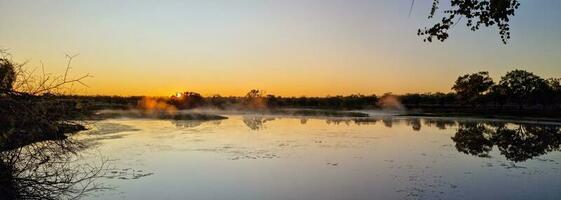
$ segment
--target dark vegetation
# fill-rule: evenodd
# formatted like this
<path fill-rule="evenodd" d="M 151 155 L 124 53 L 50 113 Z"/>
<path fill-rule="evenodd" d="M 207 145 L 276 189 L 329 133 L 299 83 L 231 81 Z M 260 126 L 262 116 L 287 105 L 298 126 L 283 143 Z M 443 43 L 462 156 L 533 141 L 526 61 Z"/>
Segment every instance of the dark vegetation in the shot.
<path fill-rule="evenodd" d="M 70 55 L 64 76 L 50 76 L 44 72 L 38 76 L 24 69 L 24 64 L 19 64 L 11 60 L 9 55 L 4 51 L 0 51 L 0 193 L 0 199 L 74 199 L 82 196 L 89 192 L 100 188 L 94 181 L 101 173 L 103 166 L 79 166 L 73 162 L 78 151 L 85 146 L 67 139 L 67 134 L 77 132 L 86 128 L 75 120 L 91 113 L 86 109 L 82 108 L 78 102 L 60 95 L 64 93 L 65 86 L 75 84 L 84 84 L 80 81 L 88 76 L 86 75 L 75 79 L 69 78 L 70 61 L 74 57 Z"/>
<path fill-rule="evenodd" d="M 93 191 L 108 189 L 96 182 L 98 178 L 102 177 L 105 169 L 105 162 L 86 164 L 86 165 L 76 163 L 78 153 L 87 146 L 71 139 L 66 139 L 62 140 L 52 140 L 34 143 L 13 150 L 0 151 L 0 199 L 5 200 L 20 199 L 43 200 L 70 199 L 78 199 Z"/>
<path fill-rule="evenodd" d="M 257 110 L 281 108 L 299 108 L 322 109 L 343 109 L 347 110 L 356 109 L 363 109 L 375 108 L 379 98 L 375 95 L 360 95 L 317 97 L 284 97 L 272 95 L 267 95 L 262 91 L 256 89 L 249 91 L 244 97 L 236 97 L 232 96 L 228 97 L 224 97 L 217 95 L 209 97 L 203 97 L 199 94 L 195 92 L 184 92 L 180 97 L 176 96 L 172 96 L 168 102 L 171 105 L 173 105 L 177 108 L 182 109 L 184 108 L 189 109 L 201 107 L 210 107 L 220 109 L 238 109 Z"/>
<path fill-rule="evenodd" d="M 65 139 L 66 137 L 65 133 L 73 132 L 86 129 L 83 126 L 73 121 L 87 114 L 87 110 L 82 109 L 76 101 L 62 98 L 52 93 L 62 89 L 64 85 L 75 83 L 83 83 L 80 81 L 88 76 L 85 76 L 75 79 L 68 78 L 68 69 L 64 76 L 56 77 L 50 77 L 43 73 L 42 75 L 36 76 L 25 71 L 22 64 L 18 64 L 10 60 L 8 56 L 2 56 L 0 62 L 0 151 L 8 150 L 29 144 L 38 141 L 48 140 Z M 69 58 L 69 65 L 71 58 Z"/>
<path fill-rule="evenodd" d="M 462 18 L 466 20 L 466 25 L 471 31 L 476 31 L 483 27 L 497 26 L 499 34 L 503 43 L 507 43 L 511 36 L 509 23 L 511 17 L 515 15 L 515 10 L 519 8 L 520 4 L 518 0 L 450 0 L 450 8 L 443 12 L 444 15 L 439 22 L 428 28 L 419 29 L 417 34 L 423 37 L 425 42 L 432 42 L 434 37 L 435 39 L 441 41 L 445 41 L 449 36 L 448 31 L 461 22 Z M 431 11 L 428 17 L 430 19 L 435 17 L 437 11 L 441 5 L 440 0 L 433 0 L 433 3 Z"/>
<path fill-rule="evenodd" d="M 468 114 L 488 116 L 512 116 L 543 117 L 556 118 L 561 117 L 561 93 L 560 78 L 554 78 L 544 79 L 530 72 L 522 70 L 513 70 L 502 76 L 499 82 L 495 83 L 489 76 L 488 72 L 480 72 L 472 74 L 468 74 L 458 77 L 452 89 L 456 92 L 448 94 L 436 94 L 428 95 L 410 94 L 401 96 L 401 102 L 408 107 L 422 109 L 417 114 L 431 115 L 432 114 L 445 114 L 449 115 L 462 114 Z"/>

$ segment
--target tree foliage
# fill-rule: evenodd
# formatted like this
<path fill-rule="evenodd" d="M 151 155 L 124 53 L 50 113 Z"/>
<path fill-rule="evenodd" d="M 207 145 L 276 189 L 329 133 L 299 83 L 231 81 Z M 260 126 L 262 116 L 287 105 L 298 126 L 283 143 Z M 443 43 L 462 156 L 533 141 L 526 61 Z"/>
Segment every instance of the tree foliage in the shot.
<path fill-rule="evenodd" d="M 265 97 L 264 99 L 265 93 L 263 90 L 252 89 L 245 95 L 243 103 L 243 106 L 248 109 L 263 109 L 267 107 Z"/>
<path fill-rule="evenodd" d="M 428 28 L 418 29 L 418 35 L 423 37 L 423 41 L 432 42 L 434 37 L 435 39 L 441 41 L 445 41 L 449 36 L 449 30 L 457 24 L 464 18 L 466 19 L 466 25 L 471 31 L 476 31 L 483 27 L 497 26 L 502 42 L 506 44 L 511 37 L 510 30 L 510 17 L 515 15 L 515 10 L 519 8 L 520 5 L 519 0 L 450 0 L 451 8 L 444 11 L 444 16 L 441 21 Z M 440 4 L 440 0 L 433 0 L 432 8 L 428 18 L 434 18 L 438 9 Z"/>
<path fill-rule="evenodd" d="M 4 91 L 9 91 L 13 89 L 13 85 L 16 79 L 16 75 L 15 71 L 14 66 L 8 59 L 0 58 L 0 90 L 6 92 Z"/>
<path fill-rule="evenodd" d="M 200 93 L 186 91 L 180 94 L 181 95 L 172 96 L 170 100 L 170 103 L 179 109 L 190 109 L 202 106 L 204 101 L 202 95 L 198 94 Z"/>
<path fill-rule="evenodd" d="M 544 97 L 545 99 L 550 92 L 551 94 L 551 89 L 546 80 L 530 72 L 522 70 L 514 70 L 509 72 L 504 76 L 501 79 L 498 85 L 505 93 L 510 100 L 515 101 L 521 104 L 524 103 L 529 103 L 533 101 L 537 103 L 543 103 Z"/>
<path fill-rule="evenodd" d="M 463 102 L 468 103 L 473 103 L 477 101 L 481 95 L 489 90 L 494 83 L 491 77 L 489 77 L 489 72 L 477 72 L 479 73 L 468 74 L 458 77 L 452 89 L 456 92 L 458 96 Z"/>

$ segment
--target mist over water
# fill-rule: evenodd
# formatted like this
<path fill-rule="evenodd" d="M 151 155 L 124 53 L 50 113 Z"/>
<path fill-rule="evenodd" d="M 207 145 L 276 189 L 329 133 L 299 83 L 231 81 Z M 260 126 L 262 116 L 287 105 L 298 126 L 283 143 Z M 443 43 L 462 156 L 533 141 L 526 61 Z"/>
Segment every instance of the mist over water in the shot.
<path fill-rule="evenodd" d="M 385 95 L 381 97 L 377 103 L 377 106 L 379 106 L 381 110 L 388 112 L 399 113 L 404 113 L 406 110 L 405 106 L 403 105 L 397 96 L 389 94 L 390 95 Z"/>

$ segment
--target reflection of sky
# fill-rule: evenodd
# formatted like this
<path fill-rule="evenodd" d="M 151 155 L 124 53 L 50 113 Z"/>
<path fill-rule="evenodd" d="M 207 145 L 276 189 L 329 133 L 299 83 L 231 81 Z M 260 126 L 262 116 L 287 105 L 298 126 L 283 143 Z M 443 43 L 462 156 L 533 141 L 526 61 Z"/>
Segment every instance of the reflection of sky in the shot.
<path fill-rule="evenodd" d="M 383 124 L 380 120 L 364 121 L 310 118 L 303 125 L 302 118 L 275 118 L 271 120 L 252 118 L 261 122 L 264 128 L 253 130 L 243 121 L 250 119 L 243 116 L 231 116 L 217 123 L 211 121 L 188 127 L 177 127 L 175 123 L 163 120 L 108 120 L 104 122 L 133 127 L 140 130 L 132 132 L 121 132 L 125 137 L 113 139 L 103 139 L 96 150 L 113 160 L 118 169 L 135 169 L 151 175 L 132 180 L 108 179 L 108 183 L 118 186 L 118 192 L 108 192 L 99 199 L 120 196 L 131 199 L 158 199 L 164 197 L 174 199 L 346 199 L 371 199 L 377 197 L 384 199 L 401 199 L 413 196 L 429 199 L 483 199 L 492 196 L 499 199 L 530 199 L 542 197 L 559 197 L 561 153 L 556 151 L 524 162 L 514 163 L 507 160 L 495 150 L 490 153 L 489 158 L 476 157 L 458 152 L 452 139 L 461 124 L 453 120 L 406 118 L 387 118 Z M 391 129 L 385 124 L 392 123 Z"/>
<path fill-rule="evenodd" d="M 412 16 L 408 17 L 410 1 L 320 0 L 294 1 L 249 0 L 232 2 L 228 0 L 206 1 L 138 1 L 134 0 L 112 1 L 91 1 L 2 0 L 0 6 L 0 47 L 9 48 L 19 61 L 31 59 L 31 65 L 38 66 L 41 60 L 49 71 L 63 71 L 64 53 L 82 53 L 76 60 L 74 71 L 78 73 L 91 73 L 96 77 L 87 81 L 91 87 L 82 92 L 89 94 L 154 95 L 169 95 L 178 91 L 191 90 L 206 94 L 241 95 L 255 87 L 280 95 L 318 95 L 358 93 L 368 94 L 390 92 L 394 93 L 436 91 L 448 91 L 452 82 L 459 74 L 487 69 L 496 79 L 512 68 L 525 68 L 545 77 L 561 75 L 559 59 L 561 55 L 561 25 L 558 21 L 561 17 L 561 2 L 556 0 L 524 0 L 512 21 L 512 39 L 508 45 L 502 45 L 496 29 L 487 29 L 474 33 L 461 26 L 454 28 L 451 39 L 445 43 L 425 44 L 416 35 L 417 28 L 430 25 L 426 18 L 430 10 L 431 1 L 416 1 Z"/>

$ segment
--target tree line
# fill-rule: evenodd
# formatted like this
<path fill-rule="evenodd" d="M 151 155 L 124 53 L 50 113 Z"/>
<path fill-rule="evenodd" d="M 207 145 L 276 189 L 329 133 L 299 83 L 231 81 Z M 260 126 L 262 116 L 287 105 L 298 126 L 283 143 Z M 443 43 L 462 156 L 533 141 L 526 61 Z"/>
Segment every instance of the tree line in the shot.
<path fill-rule="evenodd" d="M 543 108 L 550 106 L 558 106 L 561 99 L 561 91 L 560 78 L 551 78 L 545 79 L 525 70 L 513 70 L 505 74 L 496 84 L 489 76 L 489 72 L 480 72 L 471 74 L 467 74 L 459 77 L 452 88 L 454 90 L 460 104 L 482 105 L 493 104 L 501 106 L 508 105 L 516 105 L 521 109 L 527 106 L 537 106 Z"/>
<path fill-rule="evenodd" d="M 488 72 L 483 71 L 459 76 L 453 84 L 450 92 L 393 94 L 387 93 L 379 96 L 374 94 L 366 95 L 362 94 L 342 95 L 319 97 L 285 97 L 266 93 L 262 90 L 253 89 L 243 96 L 222 96 L 218 95 L 204 96 L 196 92 L 187 91 L 168 97 L 155 97 L 159 100 L 180 109 L 210 108 L 219 109 L 247 109 L 251 110 L 292 108 L 327 109 L 347 110 L 362 109 L 401 109 L 414 110 L 418 109 L 422 112 L 458 112 L 462 113 L 477 112 L 495 113 L 512 112 L 520 114 L 534 112 L 538 115 L 543 115 L 548 112 L 555 113 L 561 110 L 561 78 L 543 78 L 533 73 L 523 70 L 513 70 L 508 72 L 497 81 L 493 80 Z M 90 96 L 68 95 L 56 95 L 45 93 L 40 96 L 46 98 L 57 98 L 59 102 L 81 108 L 85 111 L 89 110 L 110 109 L 124 109 L 135 108 L 144 97 L 140 96 L 123 97 L 119 96 Z"/>
<path fill-rule="evenodd" d="M 176 106 L 180 109 L 190 109 L 200 107 L 213 107 L 224 109 L 232 107 L 253 109 L 272 108 L 307 108 L 330 109 L 373 109 L 384 108 L 385 101 L 391 97 L 395 99 L 406 108 L 430 107 L 475 109 L 484 108 L 529 110 L 536 109 L 558 109 L 561 101 L 561 78 L 549 78 L 545 79 L 525 70 L 513 70 L 508 72 L 497 82 L 492 79 L 488 72 L 483 71 L 459 76 L 451 88 L 451 93 L 411 93 L 400 95 L 388 93 L 381 96 L 356 94 L 344 96 L 310 97 L 285 97 L 267 94 L 260 90 L 252 90 L 242 97 L 223 97 L 218 95 L 205 97 L 195 92 L 185 92 L 170 98 L 169 103 Z"/>

